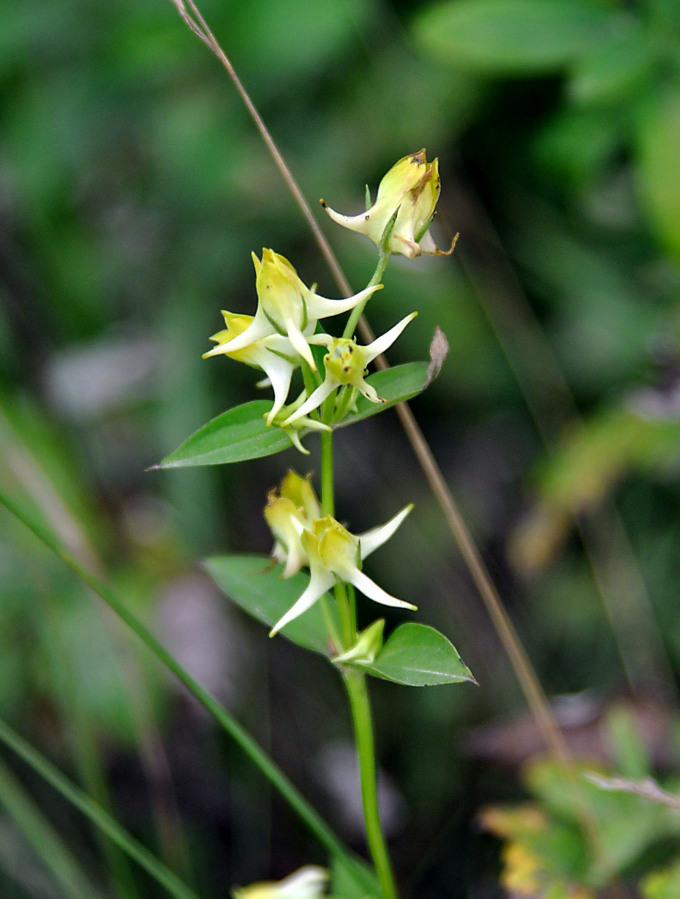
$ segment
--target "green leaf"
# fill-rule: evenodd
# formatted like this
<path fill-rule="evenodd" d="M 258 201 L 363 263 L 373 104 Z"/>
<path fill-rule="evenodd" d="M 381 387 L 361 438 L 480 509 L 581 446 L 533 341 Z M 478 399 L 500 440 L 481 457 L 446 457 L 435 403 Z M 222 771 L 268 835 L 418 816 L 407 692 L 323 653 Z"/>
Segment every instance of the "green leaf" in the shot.
<path fill-rule="evenodd" d="M 618 101 L 630 101 L 650 74 L 655 62 L 656 48 L 637 22 L 632 20 L 629 28 L 618 31 L 607 40 L 579 59 L 572 70 L 568 91 L 570 98 L 580 105 L 599 105 L 614 103 Z"/>
<path fill-rule="evenodd" d="M 257 400 L 233 408 L 213 419 L 188 438 L 182 445 L 153 468 L 170 468 L 233 463 L 275 454 L 291 447 L 291 441 L 280 427 L 267 426 L 264 417 L 271 409 L 271 401 Z"/>
<path fill-rule="evenodd" d="M 404 685 L 417 686 L 424 686 L 457 683 L 465 681 L 476 682 L 472 674 L 461 658 L 456 649 L 446 637 L 432 627 L 416 623 L 407 623 L 398 627 L 385 643 L 384 647 L 372 664 L 360 664 L 356 666 L 366 673 Z"/>
<path fill-rule="evenodd" d="M 199 429 L 177 449 L 152 468 L 162 469 L 234 463 L 276 454 L 290 448 L 292 444 L 285 432 L 277 426 L 267 426 L 264 416 L 271 410 L 271 402 L 264 400 L 256 400 L 241 405 L 221 414 Z M 410 399 L 424 389 L 428 365 L 422 361 L 401 365 L 374 374 L 366 379 L 386 401 L 380 404 L 372 403 L 360 396 L 357 401 L 357 412 L 349 415 L 338 427 L 354 423 L 389 408 L 397 403 Z"/>
<path fill-rule="evenodd" d="M 424 50 L 458 68 L 485 74 L 514 74 L 549 73 L 558 71 L 595 46 L 609 34 L 616 19 L 605 7 L 586 0 L 462 0 L 436 6 L 425 11 L 416 21 L 415 37 Z"/>
<path fill-rule="evenodd" d="M 274 625 L 301 595 L 308 582 L 308 576 L 298 574 L 285 580 L 280 577 L 281 566 L 272 567 L 270 557 L 249 554 L 211 557 L 204 563 L 210 575 L 227 596 L 246 612 L 269 627 Z M 296 644 L 328 656 L 328 629 L 321 603 L 316 603 L 312 608 L 288 624 L 280 633 Z"/>
<path fill-rule="evenodd" d="M 349 415 L 335 427 L 342 427 L 355 423 L 385 410 L 400 402 L 407 401 L 421 392 L 426 384 L 428 364 L 424 362 L 412 362 L 396 366 L 376 373 L 365 379 L 386 402 L 378 404 L 371 402 L 359 395 L 356 403 L 357 411 Z"/>

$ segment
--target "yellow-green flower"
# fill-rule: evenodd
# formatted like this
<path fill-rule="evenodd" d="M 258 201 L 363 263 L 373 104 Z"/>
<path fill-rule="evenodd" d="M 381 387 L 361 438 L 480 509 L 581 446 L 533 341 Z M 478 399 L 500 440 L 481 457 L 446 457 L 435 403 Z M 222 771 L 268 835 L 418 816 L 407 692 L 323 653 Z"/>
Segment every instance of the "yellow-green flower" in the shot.
<path fill-rule="evenodd" d="M 370 530 L 360 535 L 353 535 L 330 515 L 313 521 L 311 529 L 307 529 L 298 519 L 291 518 L 292 526 L 298 530 L 301 550 L 306 554 L 311 576 L 308 586 L 294 604 L 275 625 L 270 632 L 270 637 L 308 609 L 331 587 L 338 581 L 350 583 L 368 597 L 384 605 L 415 610 L 416 606 L 390 595 L 361 571 L 362 561 L 388 540 L 395 532 L 412 509 L 410 504 L 383 525 Z"/>
<path fill-rule="evenodd" d="M 380 183 L 375 204 L 365 212 L 354 216 L 345 216 L 336 212 L 321 201 L 328 215 L 337 223 L 349 229 L 367 236 L 380 248 L 383 244 L 383 236 L 386 228 L 395 214 L 394 226 L 387 245 L 390 252 L 414 258 L 423 253 L 435 255 L 449 255 L 453 250 L 453 245 L 446 253 L 437 247 L 428 229 L 434 215 L 441 188 L 437 158 L 431 163 L 427 163 L 425 149 L 401 159 L 389 170 Z"/>
<path fill-rule="evenodd" d="M 273 333 L 247 344 L 242 348 L 235 348 L 235 342 L 243 334 L 251 328 L 254 320 L 252 316 L 232 313 L 222 310 L 226 329 L 213 334 L 210 339 L 218 344 L 203 355 L 203 358 L 219 355 L 229 356 L 250 366 L 264 371 L 274 391 L 274 403 L 267 417 L 268 425 L 286 402 L 293 372 L 299 364 L 299 359 L 296 351 L 288 338 L 278 333 Z"/>
<path fill-rule="evenodd" d="M 286 258 L 270 249 L 263 249 L 261 261 L 253 252 L 252 256 L 256 274 L 256 287 L 258 298 L 258 307 L 250 326 L 232 340 L 230 349 L 232 353 L 246 348 L 268 337 L 277 334 L 287 337 L 297 353 L 316 371 L 316 365 L 307 339 L 313 334 L 320 319 L 347 312 L 366 299 L 383 285 L 369 287 L 352 297 L 335 300 L 323 298 L 303 283 L 292 265 Z"/>
<path fill-rule="evenodd" d="M 264 515 L 275 539 L 272 557 L 278 562 L 285 565 L 282 577 L 289 578 L 309 562 L 300 540 L 301 529 L 312 529 L 313 521 L 320 516 L 320 507 L 309 476 L 305 478 L 290 470 L 284 478 L 279 489 L 272 490 L 268 495 Z"/>
<path fill-rule="evenodd" d="M 324 890 L 329 877 L 326 869 L 310 865 L 302 868 L 283 880 L 276 882 L 262 882 L 233 890 L 232 895 L 233 899 L 321 899 L 324 895 Z"/>
<path fill-rule="evenodd" d="M 324 382 L 282 423 L 285 428 L 321 405 L 330 394 L 338 387 L 348 385 L 355 387 L 371 402 L 378 403 L 383 401 L 372 386 L 364 380 L 368 364 L 388 349 L 410 322 L 418 315 L 414 312 L 407 316 L 391 329 L 363 348 L 350 339 L 332 337 L 326 334 L 317 334 L 309 338 L 310 343 L 327 346 L 329 352 L 324 356 L 325 376 Z"/>

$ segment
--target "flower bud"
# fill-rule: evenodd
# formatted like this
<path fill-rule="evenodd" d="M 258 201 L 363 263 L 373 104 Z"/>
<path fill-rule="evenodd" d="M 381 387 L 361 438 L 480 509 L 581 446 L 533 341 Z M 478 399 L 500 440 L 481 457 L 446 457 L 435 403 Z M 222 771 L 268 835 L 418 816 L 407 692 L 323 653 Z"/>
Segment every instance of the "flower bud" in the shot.
<path fill-rule="evenodd" d="M 393 254 L 401 254 L 413 259 L 423 253 L 435 255 L 449 255 L 453 250 L 455 239 L 449 251 L 441 251 L 435 244 L 428 230 L 434 215 L 440 192 L 440 182 L 437 159 L 428 164 L 424 149 L 416 153 L 403 157 L 389 170 L 380 183 L 375 204 L 364 213 L 354 216 L 344 216 L 334 211 L 322 201 L 322 205 L 330 217 L 337 223 L 349 229 L 368 236 L 377 246 Z"/>

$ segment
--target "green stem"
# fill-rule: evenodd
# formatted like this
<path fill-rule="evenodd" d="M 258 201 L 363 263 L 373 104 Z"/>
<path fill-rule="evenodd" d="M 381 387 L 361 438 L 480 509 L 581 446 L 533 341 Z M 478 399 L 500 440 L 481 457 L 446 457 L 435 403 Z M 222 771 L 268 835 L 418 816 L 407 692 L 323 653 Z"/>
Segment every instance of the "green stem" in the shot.
<path fill-rule="evenodd" d="M 332 856 L 344 859 L 351 865 L 355 862 L 352 856 L 324 821 L 285 775 L 223 706 L 190 675 L 127 608 L 110 588 L 81 566 L 59 543 L 55 537 L 40 524 L 33 520 L 0 490 L 0 502 L 50 549 L 114 611 L 160 661 L 180 680 L 269 780 Z"/>
<path fill-rule="evenodd" d="M 0 721 L 0 741 L 8 746 L 70 802 L 92 821 L 116 844 L 141 866 L 176 899 L 199 899 L 198 895 L 181 881 L 178 877 L 131 835 L 108 813 L 68 779 L 50 762 L 28 744 L 4 722 Z"/>
<path fill-rule="evenodd" d="M 346 339 L 350 339 L 354 336 L 359 321 L 370 296 L 354 308 L 351 313 L 343 333 L 342 337 Z M 385 252 L 381 248 L 377 265 L 373 275 L 367 285 L 367 288 L 379 284 L 389 261 L 391 255 L 389 251 Z"/>
<path fill-rule="evenodd" d="M 345 583 L 337 582 L 334 588 L 334 593 L 338 609 L 343 639 L 343 650 L 349 649 L 356 641 L 356 628 L 355 619 L 351 605 L 348 599 L 346 587 Z"/>
<path fill-rule="evenodd" d="M 0 760 L 0 805 L 13 820 L 44 865 L 52 874 L 60 889 L 60 894 L 69 899 L 102 899 L 101 893 L 93 888 L 81 867 L 82 861 L 74 855 L 53 826 L 10 769 Z"/>
<path fill-rule="evenodd" d="M 397 899 L 398 895 L 387 847 L 381 827 L 378 806 L 377 777 L 372 717 L 369 698 L 364 674 L 354 671 L 345 671 L 344 679 L 350 702 L 357 748 L 364 815 L 367 841 L 378 879 L 381 886 L 382 899 Z"/>
<path fill-rule="evenodd" d="M 321 510 L 323 516 L 329 515 L 334 516 L 334 481 L 333 458 L 333 445 L 332 441 L 333 435 L 331 431 L 321 431 Z"/>
<path fill-rule="evenodd" d="M 321 432 L 321 504 L 322 514 L 334 516 L 335 512 L 334 489 L 333 452 L 333 432 Z M 349 648 L 353 643 L 356 637 L 356 629 L 344 585 L 337 582 L 334 591 L 340 619 L 343 651 Z M 325 414 L 330 410 L 324 410 Z"/>
<path fill-rule="evenodd" d="M 340 422 L 344 419 L 350 405 L 356 397 L 357 391 L 356 387 L 348 385 L 342 389 L 333 415 L 333 422 Z"/>

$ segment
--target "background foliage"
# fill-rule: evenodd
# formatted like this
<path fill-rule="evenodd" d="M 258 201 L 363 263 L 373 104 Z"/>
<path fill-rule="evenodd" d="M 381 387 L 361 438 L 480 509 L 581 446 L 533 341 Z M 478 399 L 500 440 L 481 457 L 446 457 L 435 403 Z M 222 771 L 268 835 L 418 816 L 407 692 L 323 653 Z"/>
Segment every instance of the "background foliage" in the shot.
<path fill-rule="evenodd" d="M 680 282 L 680 10 L 675 0 L 450 0 L 442 4 L 353 0 L 304 0 L 210 1 L 202 8 L 309 197 L 351 213 L 394 160 L 425 145 L 442 166 L 441 237 L 462 232 L 454 259 L 392 263 L 385 293 L 371 304 L 371 324 L 383 330 L 417 307 L 422 312 L 389 356 L 395 362 L 424 358 L 437 322 L 452 348 L 440 378 L 413 404 L 550 694 L 587 692 L 570 704 L 588 751 L 608 755 L 596 726 L 614 695 L 627 695 L 656 770 L 677 764 L 672 737 L 680 643 L 677 561 L 680 540 L 678 295 Z M 83 564 L 107 578 L 198 679 L 220 695 L 352 844 L 361 847 L 341 689 L 319 662 L 248 622 L 225 603 L 195 560 L 227 550 L 267 552 L 271 545 L 260 507 L 288 464 L 306 469 L 297 453 L 222 468 L 145 472 L 207 419 L 252 396 L 253 374 L 223 360 L 200 361 L 223 307 L 251 313 L 256 305 L 250 251 L 274 246 L 328 297 L 338 293 L 223 70 L 182 25 L 171 4 L 32 0 L 5 10 L 0 38 L 2 121 L 0 219 L 0 485 L 55 530 Z M 304 861 L 322 860 L 316 847 L 247 764 L 74 579 L 4 512 L 0 516 L 0 707 L 2 715 L 190 877 L 202 897 L 225 895 L 230 885 L 287 873 Z M 524 709 L 515 682 L 395 419 L 389 414 L 349 429 L 338 440 L 339 515 L 360 532 L 414 500 L 417 511 L 371 566 L 377 580 L 420 605 L 430 622 L 452 637 L 481 686 L 410 691 L 388 683 L 373 685 L 387 792 L 386 816 L 402 881 L 417 898 L 496 895 L 497 844 L 470 824 L 481 804 L 519 795 L 521 787 L 503 774 L 538 749 L 531 723 L 490 724 Z M 136 895 L 121 861 L 65 806 L 17 766 L 15 771 L 100 883 L 117 882 L 120 896 Z M 17 896 L 61 896 L 3 800 L 0 821 L 0 892 Z M 366 282 L 373 263 L 372 246 L 327 229 L 355 288 Z M 156 895 L 136 872 L 139 895 Z"/>

